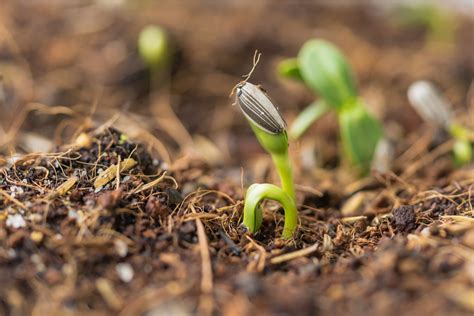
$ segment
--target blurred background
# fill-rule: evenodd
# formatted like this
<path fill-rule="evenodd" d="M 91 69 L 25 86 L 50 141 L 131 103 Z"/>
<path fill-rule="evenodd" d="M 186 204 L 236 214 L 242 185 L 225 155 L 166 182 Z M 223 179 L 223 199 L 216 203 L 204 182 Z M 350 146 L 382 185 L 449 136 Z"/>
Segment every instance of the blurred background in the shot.
<path fill-rule="evenodd" d="M 0 4 L 0 151 L 3 155 L 39 151 L 51 151 L 58 145 L 72 141 L 80 132 L 101 126 L 112 126 L 133 137 L 145 142 L 166 161 L 170 161 L 184 152 L 200 155 L 213 164 L 238 164 L 251 156 L 258 155 L 261 150 L 242 116 L 229 98 L 230 89 L 251 69 L 254 50 L 261 51 L 262 58 L 250 81 L 262 85 L 282 110 L 289 122 L 315 98 L 303 85 L 278 77 L 276 66 L 282 59 L 295 56 L 304 42 L 315 37 L 327 39 L 339 46 L 351 62 L 358 81 L 360 92 L 373 112 L 384 121 L 388 131 L 401 139 L 419 131 L 422 121 L 410 106 L 406 97 L 407 87 L 417 79 L 432 80 L 452 103 L 460 122 L 468 125 L 473 123 L 472 80 L 474 74 L 472 1 L 219 1 L 35 0 L 2 0 Z M 173 49 L 168 67 L 151 84 L 149 70 L 138 54 L 137 41 L 140 31 L 150 23 L 166 29 Z M 316 140 L 329 151 L 328 162 L 336 155 L 337 122 L 330 114 L 312 127 L 306 138 Z"/>

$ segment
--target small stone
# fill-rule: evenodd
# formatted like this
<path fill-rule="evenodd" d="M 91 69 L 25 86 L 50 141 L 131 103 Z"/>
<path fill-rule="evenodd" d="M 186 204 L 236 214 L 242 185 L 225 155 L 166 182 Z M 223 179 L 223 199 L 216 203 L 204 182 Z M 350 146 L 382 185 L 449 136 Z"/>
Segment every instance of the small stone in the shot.
<path fill-rule="evenodd" d="M 396 228 L 401 232 L 409 232 L 415 229 L 416 227 L 416 215 L 413 207 L 411 206 L 403 205 L 393 210 L 393 217 Z"/>
<path fill-rule="evenodd" d="M 42 240 L 44 236 L 42 232 L 38 231 L 32 231 L 30 235 L 30 239 L 36 243 L 40 243 Z"/>
<path fill-rule="evenodd" d="M 126 283 L 130 282 L 133 278 L 134 274 L 134 271 L 132 267 L 129 263 L 120 263 L 116 265 L 116 271 L 119 277 L 122 281 Z"/>
<path fill-rule="evenodd" d="M 127 255 L 128 251 L 128 245 L 123 241 L 119 239 L 115 239 L 117 240 L 114 240 L 114 246 L 117 253 L 120 257 L 124 257 Z"/>
<path fill-rule="evenodd" d="M 11 227 L 16 229 L 21 228 L 26 226 L 26 222 L 21 214 L 15 214 L 13 215 L 9 215 L 7 218 L 6 223 L 7 227 Z"/>

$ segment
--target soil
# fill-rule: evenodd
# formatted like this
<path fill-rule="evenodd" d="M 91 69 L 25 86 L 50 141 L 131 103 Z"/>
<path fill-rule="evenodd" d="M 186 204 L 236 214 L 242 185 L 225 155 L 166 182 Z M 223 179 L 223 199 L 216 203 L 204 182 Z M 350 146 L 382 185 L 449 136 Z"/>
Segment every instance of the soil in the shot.
<path fill-rule="evenodd" d="M 290 5 L 266 2 L 239 5 L 231 2 L 178 5 L 175 1 L 115 6 L 101 2 L 1 1 L 0 6 L 0 141 L 0 192 L 0 315 L 430 315 L 471 315 L 474 310 L 474 166 L 455 167 L 450 151 L 453 142 L 419 119 L 407 103 L 405 92 L 411 81 L 426 77 L 438 84 L 452 102 L 457 119 L 474 129 L 471 81 L 474 73 L 472 19 L 459 14 L 453 41 L 430 43 L 426 30 L 418 27 L 400 27 L 391 14 L 371 6 Z M 328 114 L 300 141 L 290 145 L 294 162 L 300 223 L 296 235 L 289 241 L 280 239 L 284 218 L 280 206 L 266 202 L 261 231 L 252 235 L 241 225 L 244 189 L 254 182 L 277 183 L 276 174 L 240 114 L 232 109 L 228 94 L 233 86 L 249 69 L 255 48 L 264 53 L 252 81 L 263 84 L 290 120 L 315 97 L 305 88 L 275 76 L 276 61 L 295 55 L 304 41 L 317 35 L 337 43 L 347 54 L 359 80 L 361 94 L 383 120 L 396 145 L 392 170 L 358 179 L 339 158 L 336 118 Z M 135 50 L 137 33 L 146 23 L 157 23 L 169 29 L 177 51 L 173 68 L 150 90 L 150 76 Z M 308 168 L 307 152 L 318 155 Z"/>

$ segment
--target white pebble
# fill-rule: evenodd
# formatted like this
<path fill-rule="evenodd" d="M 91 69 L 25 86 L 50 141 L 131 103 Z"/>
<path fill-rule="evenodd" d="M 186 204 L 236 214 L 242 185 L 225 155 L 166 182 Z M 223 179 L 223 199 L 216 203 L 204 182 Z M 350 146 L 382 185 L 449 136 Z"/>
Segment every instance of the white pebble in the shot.
<path fill-rule="evenodd" d="M 15 228 L 15 229 L 19 228 L 24 227 L 26 226 L 26 222 L 21 214 L 15 214 L 13 215 L 8 215 L 8 217 L 6 221 L 6 225 L 9 227 Z"/>
<path fill-rule="evenodd" d="M 127 283 L 131 281 L 132 280 L 134 275 L 134 271 L 131 265 L 127 263 L 120 263 L 116 265 L 116 271 L 119 277 L 122 281 Z"/>
<path fill-rule="evenodd" d="M 117 240 L 114 240 L 114 246 L 117 253 L 120 257 L 124 257 L 127 255 L 128 251 L 128 245 L 123 241 L 119 239 L 115 239 Z"/>

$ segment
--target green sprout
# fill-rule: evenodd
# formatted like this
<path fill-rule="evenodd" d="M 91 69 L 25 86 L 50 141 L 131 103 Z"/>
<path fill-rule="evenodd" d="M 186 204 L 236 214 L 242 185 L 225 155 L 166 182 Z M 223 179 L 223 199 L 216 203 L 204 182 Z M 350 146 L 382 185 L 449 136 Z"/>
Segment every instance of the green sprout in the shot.
<path fill-rule="evenodd" d="M 307 86 L 319 95 L 321 99 L 315 101 L 299 114 L 289 130 L 290 138 L 299 139 L 312 124 L 330 110 L 334 110 L 338 116 L 342 146 L 342 152 L 348 162 L 359 170 L 362 174 L 367 173 L 370 169 L 376 148 L 383 135 L 381 123 L 375 117 L 369 113 L 363 100 L 359 97 L 351 67 L 344 56 L 337 47 L 326 41 L 318 39 L 314 39 L 305 43 L 296 58 L 285 60 L 278 65 L 278 72 L 283 76 L 303 81 Z"/>
<path fill-rule="evenodd" d="M 394 11 L 394 19 L 395 23 L 403 27 L 411 27 L 420 28 L 426 31 L 427 38 L 429 42 L 451 42 L 455 39 L 456 21 L 452 13 L 436 5 L 424 4 L 426 5 L 413 5 L 401 6 Z"/>
<path fill-rule="evenodd" d="M 162 28 L 153 25 L 149 25 L 144 28 L 140 33 L 138 40 L 138 49 L 141 56 L 144 61 L 145 61 L 152 71 L 156 72 L 167 65 L 169 61 L 170 55 L 170 49 L 169 44 L 168 37 L 166 33 Z"/>
<path fill-rule="evenodd" d="M 244 214 L 243 223 L 252 233 L 256 232 L 260 227 L 262 223 L 262 211 L 261 204 L 265 199 L 277 201 L 282 205 L 285 213 L 285 222 L 282 237 L 286 239 L 291 238 L 297 226 L 298 219 L 292 170 L 288 152 L 289 145 L 285 122 L 277 107 L 273 104 L 264 91 L 257 86 L 246 81 L 239 83 L 236 87 L 236 102 L 239 106 L 247 119 L 257 139 L 261 145 L 271 156 L 278 173 L 282 187 L 271 184 L 254 184 L 249 187 L 246 194 L 244 204 Z"/>
<path fill-rule="evenodd" d="M 446 100 L 433 84 L 427 81 L 417 81 L 410 86 L 407 93 L 409 101 L 418 114 L 427 122 L 445 130 L 455 141 L 453 147 L 453 154 L 456 165 L 461 166 L 470 163 L 473 159 L 473 153 L 472 144 L 474 141 L 474 131 L 470 130 L 458 123 L 454 121 L 450 103 Z"/>
<path fill-rule="evenodd" d="M 138 50 L 141 57 L 148 67 L 150 72 L 149 82 L 150 90 L 150 98 L 152 97 L 152 93 L 158 86 L 161 76 L 169 75 L 169 65 L 171 61 L 171 51 L 172 51 L 168 36 L 165 30 L 155 25 L 147 25 L 140 33 L 138 39 Z"/>

